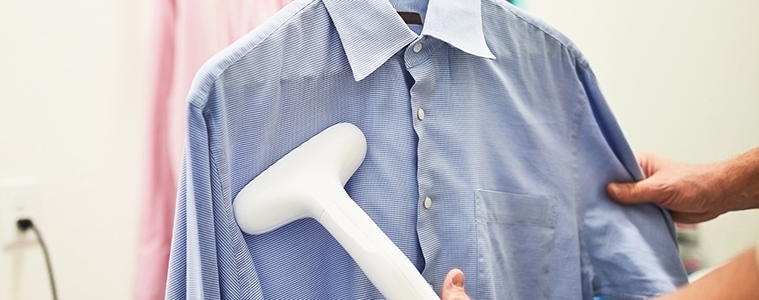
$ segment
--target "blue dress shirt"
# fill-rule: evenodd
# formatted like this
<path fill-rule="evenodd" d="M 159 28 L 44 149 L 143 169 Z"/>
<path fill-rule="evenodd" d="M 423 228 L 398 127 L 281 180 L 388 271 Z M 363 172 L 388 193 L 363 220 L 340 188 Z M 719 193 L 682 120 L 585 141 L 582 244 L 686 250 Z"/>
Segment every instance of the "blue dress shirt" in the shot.
<path fill-rule="evenodd" d="M 665 211 L 654 205 L 622 206 L 610 201 L 605 192 L 606 182 L 642 179 L 641 173 L 584 57 L 568 39 L 551 27 L 502 0 L 474 0 L 386 1 L 298 0 L 206 63 L 196 76 L 189 98 L 189 131 L 179 195 L 167 291 L 167 299 L 371 299 L 383 298 L 350 257 L 319 223 L 310 219 L 298 220 L 268 234 L 244 235 L 235 223 L 231 203 L 240 190 L 268 166 L 323 129 L 340 122 L 355 123 L 366 135 L 369 149 L 364 162 L 345 187 L 347 192 L 413 263 L 438 293 L 444 276 L 453 267 L 464 270 L 467 292 L 476 299 L 593 299 L 594 295 L 610 299 L 641 299 L 672 291 L 687 281 L 678 256 L 672 223 Z M 419 12 L 425 26 L 406 25 L 395 11 Z"/>

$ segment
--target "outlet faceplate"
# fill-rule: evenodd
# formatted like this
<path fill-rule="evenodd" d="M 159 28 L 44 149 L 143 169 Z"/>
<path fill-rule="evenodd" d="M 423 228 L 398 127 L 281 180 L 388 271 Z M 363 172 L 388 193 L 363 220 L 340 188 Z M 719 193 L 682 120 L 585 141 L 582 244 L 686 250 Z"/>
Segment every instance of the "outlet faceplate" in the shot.
<path fill-rule="evenodd" d="M 34 240 L 33 232 L 29 230 L 22 232 L 17 228 L 16 221 L 25 218 L 31 218 L 35 217 L 34 213 L 38 202 L 38 184 L 36 179 L 32 177 L 21 177 L 17 178 L 0 179 L 0 224 L 2 239 L 2 244 L 4 248 L 19 243 L 30 242 Z M 33 221 L 37 222 L 36 217 Z"/>

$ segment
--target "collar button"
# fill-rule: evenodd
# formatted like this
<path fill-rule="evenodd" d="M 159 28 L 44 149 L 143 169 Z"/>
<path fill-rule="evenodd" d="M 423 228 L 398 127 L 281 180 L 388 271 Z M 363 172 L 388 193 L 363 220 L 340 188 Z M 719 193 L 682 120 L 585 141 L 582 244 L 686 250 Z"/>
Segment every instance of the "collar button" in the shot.
<path fill-rule="evenodd" d="M 424 45 L 420 42 L 419 42 L 415 44 L 412 49 L 414 53 L 418 53 L 422 50 L 423 46 Z"/>

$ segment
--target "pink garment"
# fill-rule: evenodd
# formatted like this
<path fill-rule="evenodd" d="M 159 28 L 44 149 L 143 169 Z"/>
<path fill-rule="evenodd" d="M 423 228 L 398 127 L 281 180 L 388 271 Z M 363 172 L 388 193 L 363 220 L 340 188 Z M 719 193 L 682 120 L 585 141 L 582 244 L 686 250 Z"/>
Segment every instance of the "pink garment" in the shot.
<path fill-rule="evenodd" d="M 184 143 L 186 127 L 186 98 L 193 78 L 202 64 L 215 54 L 268 18 L 292 0 L 230 0 L 214 1 L 158 0 L 154 3 L 155 14 L 153 40 L 151 91 L 152 106 L 149 160 L 145 197 L 141 209 L 140 236 L 138 254 L 138 263 L 135 298 L 141 300 L 164 299 L 175 206 L 178 174 Z"/>

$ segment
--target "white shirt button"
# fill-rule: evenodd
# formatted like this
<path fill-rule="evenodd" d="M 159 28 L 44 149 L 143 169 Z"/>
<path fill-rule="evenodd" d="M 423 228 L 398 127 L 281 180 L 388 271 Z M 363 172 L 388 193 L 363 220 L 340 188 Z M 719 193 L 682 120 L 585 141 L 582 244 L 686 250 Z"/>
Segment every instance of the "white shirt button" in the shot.
<path fill-rule="evenodd" d="M 418 53 L 422 50 L 423 46 L 421 42 L 419 42 L 414 45 L 412 49 L 414 53 Z"/>
<path fill-rule="evenodd" d="M 417 118 L 421 121 L 422 119 L 423 121 L 425 117 L 425 113 L 423 109 L 421 108 L 420 107 L 417 111 Z"/>
<path fill-rule="evenodd" d="M 432 199 L 428 197 L 425 197 L 423 204 L 424 208 L 429 209 L 432 205 Z"/>

